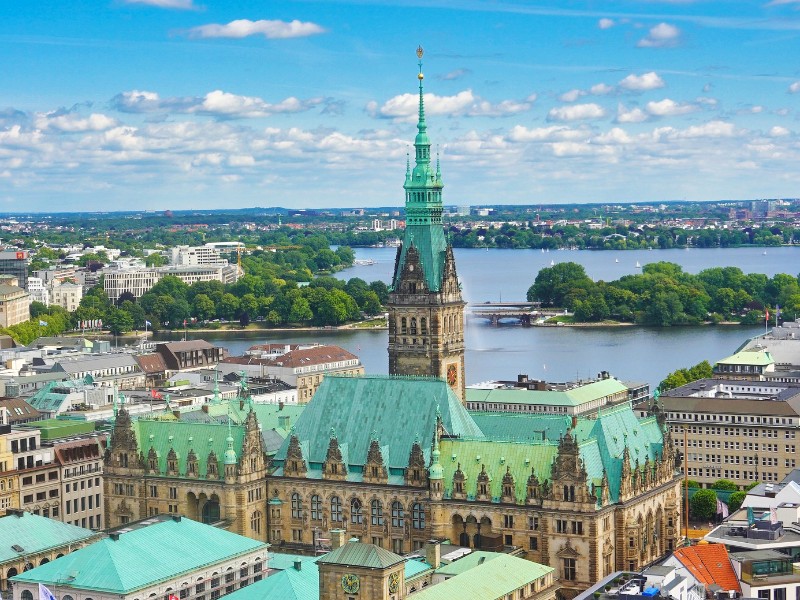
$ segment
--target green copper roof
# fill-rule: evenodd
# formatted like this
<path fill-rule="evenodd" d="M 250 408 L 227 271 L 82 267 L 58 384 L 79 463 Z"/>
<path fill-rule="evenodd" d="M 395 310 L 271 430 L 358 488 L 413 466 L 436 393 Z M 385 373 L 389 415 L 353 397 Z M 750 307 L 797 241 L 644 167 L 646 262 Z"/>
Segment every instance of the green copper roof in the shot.
<path fill-rule="evenodd" d="M 733 355 L 718 361 L 716 364 L 737 365 L 747 365 L 766 366 L 774 364 L 774 360 L 769 351 L 762 349 L 747 349 L 736 353 Z"/>
<path fill-rule="evenodd" d="M 412 595 L 417 600 L 451 600 L 455 598 L 462 600 L 480 600 L 505 598 L 514 591 L 553 572 L 554 568 L 509 555 L 501 554 L 495 558 L 484 562 L 466 571 L 443 582 L 426 588 Z"/>
<path fill-rule="evenodd" d="M 441 443 L 445 496 L 451 496 L 453 488 L 453 477 L 459 465 L 465 476 L 465 491 L 468 499 L 474 499 L 477 493 L 477 476 L 484 468 L 490 479 L 489 488 L 491 498 L 498 500 L 502 494 L 502 480 L 507 470 L 514 476 L 516 500 L 523 503 L 526 495 L 526 483 L 533 469 L 540 481 L 549 479 L 552 463 L 558 452 L 558 442 L 526 443 L 487 441 L 467 441 L 443 439 Z"/>
<path fill-rule="evenodd" d="M 60 522 L 56 520 L 25 512 L 20 516 L 12 514 L 0 518 L 0 564 L 21 558 L 21 554 L 12 549 L 12 545 L 16 545 L 22 548 L 25 556 L 44 551 L 49 549 L 85 541 L 98 535 L 90 530 Z"/>
<path fill-rule="evenodd" d="M 481 402 L 494 403 L 547 405 L 577 407 L 589 402 L 619 393 L 626 392 L 628 388 L 618 380 L 611 378 L 589 383 L 570 390 L 559 391 L 531 390 L 520 388 L 506 389 L 502 388 L 488 390 L 467 388 L 466 393 L 467 402 Z"/>
<path fill-rule="evenodd" d="M 532 467 L 540 481 L 550 478 L 551 464 L 557 453 L 559 439 L 569 431 L 573 420 L 567 416 L 483 412 L 471 411 L 470 414 L 486 436 L 485 441 L 453 440 L 443 439 L 441 445 L 441 461 L 445 471 L 444 476 L 445 494 L 452 493 L 452 478 L 459 462 L 467 478 L 465 492 L 472 496 L 477 492 L 476 478 L 484 463 L 491 480 L 490 485 L 492 498 L 500 498 L 502 478 L 508 466 L 515 480 L 517 501 L 524 500 L 526 482 Z M 577 418 L 576 426 L 572 433 L 578 442 L 580 454 L 587 471 L 588 483 L 601 483 L 604 468 L 609 480 L 611 501 L 617 501 L 624 446 L 628 447 L 631 467 L 635 466 L 637 458 L 641 466 L 647 458 L 652 462 L 663 450 L 663 438 L 655 416 L 639 420 L 627 402 L 605 409 L 599 409 L 597 419 Z"/>
<path fill-rule="evenodd" d="M 502 554 L 496 552 L 478 551 L 474 551 L 448 564 L 436 569 L 436 574 L 440 575 L 451 576 L 459 575 L 479 565 L 502 556 Z"/>
<path fill-rule="evenodd" d="M 207 460 L 209 453 L 213 450 L 221 466 L 227 449 L 228 425 L 219 423 L 198 423 L 179 421 L 165 421 L 145 419 L 139 419 L 132 423 L 139 447 L 146 463 L 151 446 L 157 451 L 159 462 L 159 473 L 165 474 L 167 470 L 167 456 L 171 448 L 175 450 L 178 461 L 178 471 L 182 474 L 186 473 L 186 462 L 190 450 L 194 450 L 198 463 L 198 471 L 200 478 L 207 474 Z M 237 424 L 231 426 L 230 433 L 233 438 L 233 448 L 240 454 L 245 433 L 245 426 Z"/>
<path fill-rule="evenodd" d="M 105 538 L 77 551 L 15 577 L 14 581 L 39 582 L 49 586 L 63 581 L 66 573 L 75 578 L 68 584 L 73 588 L 115 594 L 124 594 L 190 573 L 200 568 L 259 550 L 266 552 L 268 545 L 224 530 L 183 518 L 179 521 L 169 519 L 120 534 L 118 539 Z"/>
<path fill-rule="evenodd" d="M 239 590 L 225 595 L 226 600 L 319 600 L 320 595 L 319 584 L 319 570 L 315 561 L 303 561 L 299 571 L 292 566 Z"/>
<path fill-rule="evenodd" d="M 364 543 L 357 541 L 351 541 L 319 558 L 317 564 L 332 564 L 381 569 L 390 567 L 404 561 L 403 557 L 392 552 L 372 544 Z"/>
<path fill-rule="evenodd" d="M 432 570 L 432 566 L 426 562 L 421 558 L 419 559 L 411 559 L 406 562 L 404 568 L 404 579 L 408 580 L 428 571 Z"/>
<path fill-rule="evenodd" d="M 295 433 L 302 444 L 307 442 L 309 446 L 303 448 L 305 461 L 320 464 L 325 461 L 330 439 L 329 433 L 332 427 L 341 445 L 347 443 L 348 465 L 365 465 L 373 430 L 384 449 L 383 458 L 388 468 L 406 468 L 414 439 L 418 439 L 425 455 L 429 459 L 436 421 L 436 412 L 439 407 L 445 430 L 448 434 L 482 438 L 482 433 L 448 385 L 442 379 L 386 376 L 340 377 L 330 375 L 325 378 L 295 425 Z M 275 456 L 279 464 L 285 457 L 289 442 L 288 438 Z"/>
<path fill-rule="evenodd" d="M 430 226 L 426 225 L 409 225 L 407 220 L 403 244 L 400 249 L 393 285 L 397 286 L 399 282 L 399 277 L 402 271 L 408 249 L 413 245 L 419 253 L 426 283 L 430 291 L 436 292 L 440 290 L 444 271 L 445 253 L 448 244 L 443 227 L 439 225 Z"/>

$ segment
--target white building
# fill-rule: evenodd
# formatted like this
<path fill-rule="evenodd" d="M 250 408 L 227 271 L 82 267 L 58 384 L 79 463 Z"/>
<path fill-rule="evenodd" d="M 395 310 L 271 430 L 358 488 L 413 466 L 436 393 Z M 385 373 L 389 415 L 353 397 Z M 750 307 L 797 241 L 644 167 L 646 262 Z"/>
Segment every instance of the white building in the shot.
<path fill-rule="evenodd" d="M 69 281 L 61 282 L 57 280 L 50 283 L 49 296 L 49 305 L 57 305 L 62 307 L 69 312 L 74 312 L 78 307 L 83 296 L 83 286 Z"/>
<path fill-rule="evenodd" d="M 49 307 L 50 302 L 50 297 L 49 292 L 42 278 L 38 277 L 29 276 L 27 282 L 27 290 L 30 295 L 31 301 L 37 301 Z"/>

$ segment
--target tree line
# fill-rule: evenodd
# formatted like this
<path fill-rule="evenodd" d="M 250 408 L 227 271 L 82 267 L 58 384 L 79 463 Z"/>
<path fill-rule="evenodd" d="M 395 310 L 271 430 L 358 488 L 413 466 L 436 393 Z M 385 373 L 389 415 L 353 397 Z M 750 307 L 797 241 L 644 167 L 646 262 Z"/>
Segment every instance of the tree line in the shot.
<path fill-rule="evenodd" d="M 689 325 L 711 322 L 736 321 L 745 324 L 756 324 L 764 321 L 767 309 L 775 316 L 778 305 L 782 316 L 792 319 L 800 313 L 800 277 L 786 274 L 777 274 L 772 277 L 757 273 L 745 274 L 738 267 L 717 267 L 706 269 L 695 275 L 684 272 L 679 264 L 667 262 L 658 262 L 645 265 L 640 274 L 628 275 L 610 282 L 590 280 L 581 264 L 566 261 L 540 270 L 527 293 L 528 301 L 540 301 L 545 306 L 557 306 L 573 312 L 575 322 L 599 322 L 610 320 L 656 326 Z"/>

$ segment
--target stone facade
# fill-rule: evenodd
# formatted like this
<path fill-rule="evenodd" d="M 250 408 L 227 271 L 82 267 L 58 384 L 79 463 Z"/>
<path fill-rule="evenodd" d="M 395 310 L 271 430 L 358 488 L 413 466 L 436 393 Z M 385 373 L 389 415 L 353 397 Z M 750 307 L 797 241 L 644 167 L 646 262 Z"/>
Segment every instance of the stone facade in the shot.
<path fill-rule="evenodd" d="M 105 511 L 107 527 L 113 527 L 154 515 L 167 513 L 180 514 L 205 523 L 224 523 L 226 530 L 264 542 L 267 536 L 265 508 L 266 494 L 266 464 L 263 443 L 255 414 L 251 411 L 243 424 L 229 427 L 226 445 L 219 446 L 226 432 L 225 425 L 147 420 L 133 422 L 124 408 L 118 414 L 105 464 Z"/>

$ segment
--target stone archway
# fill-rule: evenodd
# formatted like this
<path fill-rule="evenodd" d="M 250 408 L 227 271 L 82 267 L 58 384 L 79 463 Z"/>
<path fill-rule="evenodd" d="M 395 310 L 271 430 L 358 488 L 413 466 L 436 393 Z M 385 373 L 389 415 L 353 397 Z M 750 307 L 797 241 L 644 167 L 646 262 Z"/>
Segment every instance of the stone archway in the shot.
<path fill-rule="evenodd" d="M 467 532 L 467 523 L 461 515 L 456 514 L 451 517 L 451 539 L 456 542 L 461 546 L 468 547 L 470 546 L 470 536 Z"/>
<path fill-rule="evenodd" d="M 219 522 L 221 520 L 220 505 L 219 499 L 216 494 L 212 494 L 210 498 L 203 504 L 202 511 L 202 522 L 206 524 L 211 524 Z"/>

